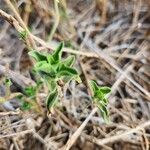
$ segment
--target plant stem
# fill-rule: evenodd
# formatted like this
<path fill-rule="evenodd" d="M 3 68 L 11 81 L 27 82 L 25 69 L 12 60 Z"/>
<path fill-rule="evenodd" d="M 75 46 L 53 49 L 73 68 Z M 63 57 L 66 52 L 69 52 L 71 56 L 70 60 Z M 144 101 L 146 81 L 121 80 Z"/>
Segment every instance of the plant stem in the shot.
<path fill-rule="evenodd" d="M 69 150 L 76 141 L 78 137 L 79 137 L 82 132 L 82 131 L 85 127 L 91 118 L 98 110 L 98 109 L 99 108 L 95 107 L 86 119 L 76 131 L 68 141 L 66 145 L 61 149 L 64 150 Z"/>
<path fill-rule="evenodd" d="M 59 23 L 60 18 L 58 5 L 58 1 L 56 0 L 54 0 L 54 5 L 56 14 L 55 21 L 54 25 L 53 25 L 52 29 L 48 38 L 48 41 L 51 41 L 56 30 Z"/>
<path fill-rule="evenodd" d="M 37 49 L 37 47 L 33 38 L 28 28 L 20 16 L 16 9 L 13 5 L 10 0 L 5 0 L 5 1 L 11 10 L 12 10 L 16 17 L 18 21 L 22 27 L 23 28 L 24 28 L 28 35 L 28 39 L 30 43 L 31 47 L 34 47 L 32 48 Z"/>

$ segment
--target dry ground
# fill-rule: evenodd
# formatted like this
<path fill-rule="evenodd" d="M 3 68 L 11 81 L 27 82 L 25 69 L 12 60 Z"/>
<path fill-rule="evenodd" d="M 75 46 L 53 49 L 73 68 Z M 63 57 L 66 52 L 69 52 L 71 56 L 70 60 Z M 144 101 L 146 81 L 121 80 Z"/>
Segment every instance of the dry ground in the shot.
<path fill-rule="evenodd" d="M 73 81 L 64 88 L 64 96 L 51 116 L 47 116 L 47 112 L 44 101 L 47 91 L 45 88 L 37 94 L 39 102 L 42 107 L 43 115 L 33 110 L 25 111 L 21 111 L 19 101 L 15 98 L 8 98 L 8 101 L 0 104 L 0 150 L 43 150 L 45 149 L 58 150 L 65 146 L 68 140 L 71 139 L 72 135 L 89 115 L 93 108 L 92 102 L 89 100 L 87 82 L 90 78 L 98 81 L 99 85 L 106 85 L 113 88 L 109 98 L 110 124 L 106 124 L 98 112 L 93 115 L 71 148 L 73 150 L 149 150 L 150 144 L 150 54 L 150 4 L 149 0 L 146 1 L 138 0 L 60 0 L 58 6 L 56 1 L 46 0 L 0 0 L 0 74 L 1 78 L 0 83 L 0 95 L 4 96 L 6 92 L 6 88 L 3 83 L 4 77 L 9 77 L 12 81 L 11 92 L 21 92 L 24 87 L 31 85 L 35 83 L 34 77 L 31 73 L 32 66 L 32 62 L 27 54 L 28 46 L 40 51 L 51 51 L 61 41 L 65 41 L 64 56 L 72 54 L 76 55 L 77 60 L 75 65 L 79 70 L 83 83 L 79 84 Z M 18 32 L 24 29 L 29 29 L 27 40 L 23 41 L 19 39 Z"/>

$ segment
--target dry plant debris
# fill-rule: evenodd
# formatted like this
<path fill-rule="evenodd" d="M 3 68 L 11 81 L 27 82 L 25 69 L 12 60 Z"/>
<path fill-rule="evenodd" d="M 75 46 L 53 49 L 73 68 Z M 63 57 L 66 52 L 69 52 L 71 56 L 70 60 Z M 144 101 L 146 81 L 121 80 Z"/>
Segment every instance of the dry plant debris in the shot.
<path fill-rule="evenodd" d="M 149 0 L 124 0 L 120 1 L 112 0 L 113 1 L 105 0 L 58 0 L 49 0 L 45 1 L 37 0 L 0 0 L 0 97 L 0 101 L 3 101 L 2 97 L 8 98 L 6 102 L 0 103 L 0 149 L 5 150 L 35 150 L 47 149 L 54 150 L 66 150 L 70 149 L 75 150 L 146 150 L 150 150 L 150 43 L 150 4 Z M 46 108 L 45 100 L 49 90 L 46 85 L 42 85 L 32 96 L 30 91 L 35 89 L 29 88 L 35 86 L 38 79 L 32 70 L 34 62 L 29 56 L 28 52 L 31 48 L 42 53 L 51 53 L 57 46 L 60 41 L 64 41 L 65 46 L 62 57 L 66 58 L 72 54 L 76 56 L 76 62 L 75 67 L 79 70 L 80 76 L 83 82 L 78 84 L 73 80 L 63 88 L 63 98 L 59 101 L 59 105 L 49 114 Z M 110 123 L 106 125 L 101 115 L 92 103 L 90 97 L 89 80 L 96 80 L 99 85 L 111 87 L 112 91 L 108 96 L 109 104 L 108 106 L 110 119 Z M 33 96 L 38 103 L 33 109 L 28 109 L 28 105 L 24 104 L 26 110 L 22 109 L 22 101 L 15 97 L 18 93 L 22 93 L 26 94 L 26 102 Z M 6 85 L 6 79 L 11 79 L 10 90 Z"/>

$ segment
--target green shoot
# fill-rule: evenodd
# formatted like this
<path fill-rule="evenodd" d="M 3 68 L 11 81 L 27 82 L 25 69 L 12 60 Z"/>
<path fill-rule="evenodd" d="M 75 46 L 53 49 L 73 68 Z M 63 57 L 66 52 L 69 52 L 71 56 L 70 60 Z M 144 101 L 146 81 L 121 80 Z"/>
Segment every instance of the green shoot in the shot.
<path fill-rule="evenodd" d="M 75 58 L 74 56 L 70 56 L 65 59 L 62 59 L 62 50 L 64 46 L 64 43 L 61 43 L 57 48 L 52 54 L 47 53 L 47 54 L 42 53 L 35 51 L 28 52 L 30 53 L 28 54 L 34 58 L 36 62 L 34 66 L 34 70 L 37 74 L 41 75 L 40 76 L 47 85 L 48 89 L 49 89 L 49 93 L 46 99 L 46 105 L 48 110 L 51 110 L 57 103 L 57 102 L 61 96 L 61 92 L 60 90 L 63 85 L 72 80 L 77 80 L 75 81 L 81 82 L 78 71 L 73 67 L 74 61 L 75 63 Z M 90 86 L 92 93 L 92 97 L 93 101 L 99 109 L 105 121 L 108 122 L 109 115 L 107 107 L 108 103 L 107 96 L 107 94 L 111 92 L 111 89 L 108 87 L 99 87 L 95 81 L 90 81 Z M 33 96 L 35 92 L 34 88 L 29 87 L 31 88 L 26 89 L 26 91 L 27 95 L 32 96 Z"/>
<path fill-rule="evenodd" d="M 78 72 L 75 68 L 72 67 L 75 61 L 75 57 L 73 56 L 69 56 L 68 58 L 64 59 L 62 59 L 62 50 L 64 46 L 64 43 L 61 43 L 55 51 L 51 54 L 43 54 L 39 52 L 35 51 L 33 51 L 29 52 L 29 55 L 33 57 L 36 61 L 36 63 L 34 66 L 34 70 L 43 78 L 49 89 L 49 94 L 47 97 L 46 101 L 46 105 L 49 111 L 53 106 L 54 107 L 60 96 L 58 90 L 59 86 L 59 82 L 64 83 L 64 84 L 68 82 L 73 79 L 79 81 L 80 81 L 80 78 Z"/>
<path fill-rule="evenodd" d="M 99 108 L 102 116 L 107 123 L 109 120 L 109 113 L 107 107 L 108 103 L 107 94 L 108 94 L 112 91 L 111 90 L 110 88 L 105 86 L 103 87 L 98 86 L 96 82 L 92 80 L 91 82 L 90 80 L 90 86 L 92 93 L 92 98 L 97 107 Z"/>

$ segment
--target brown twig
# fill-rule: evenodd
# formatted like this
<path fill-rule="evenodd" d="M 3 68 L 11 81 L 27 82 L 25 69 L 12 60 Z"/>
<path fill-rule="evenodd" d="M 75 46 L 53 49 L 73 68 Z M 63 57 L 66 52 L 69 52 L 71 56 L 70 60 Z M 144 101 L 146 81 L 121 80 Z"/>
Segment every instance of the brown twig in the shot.
<path fill-rule="evenodd" d="M 26 87 L 28 85 L 35 85 L 35 82 L 32 80 L 24 76 L 19 73 L 13 71 L 9 69 L 6 69 L 4 66 L 0 65 L 0 70 L 1 74 L 5 74 L 6 75 L 7 74 L 9 78 L 10 78 L 14 81 L 19 85 L 22 87 Z"/>
<path fill-rule="evenodd" d="M 121 134 L 120 134 L 106 138 L 102 139 L 98 139 L 93 137 L 93 142 L 99 145 L 108 144 L 106 143 L 111 143 L 124 138 L 128 135 L 133 134 L 131 133 L 135 133 L 144 128 L 148 126 L 150 126 L 150 121 L 146 121 L 148 122 L 143 122 L 145 123 L 141 124 L 135 128 L 131 129 L 130 129 L 127 131 Z"/>
<path fill-rule="evenodd" d="M 4 18 L 6 20 L 13 26 L 14 26 L 17 31 L 20 32 L 24 31 L 25 30 L 24 28 L 20 26 L 19 22 L 12 16 L 0 9 L 0 16 Z M 99 57 L 96 53 L 83 51 L 80 51 L 68 48 L 64 48 L 63 51 L 66 52 L 71 53 L 76 55 L 80 55 L 86 57 L 90 57 L 99 58 Z M 55 49 L 56 45 L 53 45 L 45 42 L 45 41 L 38 37 L 33 35 L 31 32 L 30 34 L 35 41 L 42 45 L 42 47 L 37 48 L 37 50 L 41 50 L 47 48 L 51 50 Z M 134 55 L 128 54 L 124 56 L 121 56 L 121 57 L 125 58 L 134 59 L 136 60 L 136 58 L 134 58 Z M 110 53 L 109 55 L 113 57 L 120 57 L 120 55 L 121 54 Z"/>
<path fill-rule="evenodd" d="M 5 0 L 5 1 L 9 7 L 13 12 L 15 16 L 19 23 L 22 27 L 27 33 L 29 42 L 30 43 L 30 47 L 34 47 L 32 48 L 37 49 L 37 47 L 33 38 L 32 37 L 30 32 L 28 28 L 24 22 L 16 9 L 10 1 L 11 0 Z"/>
<path fill-rule="evenodd" d="M 98 108 L 96 107 L 95 107 L 90 114 L 86 119 L 76 131 L 71 137 L 68 141 L 66 145 L 61 149 L 64 150 L 69 150 L 76 141 L 77 139 L 80 135 L 87 124 L 93 115 L 97 112 Z"/>
<path fill-rule="evenodd" d="M 21 113 L 21 111 L 19 110 L 15 111 L 11 111 L 7 112 L 0 112 L 0 116 L 15 115 L 17 115 Z"/>

